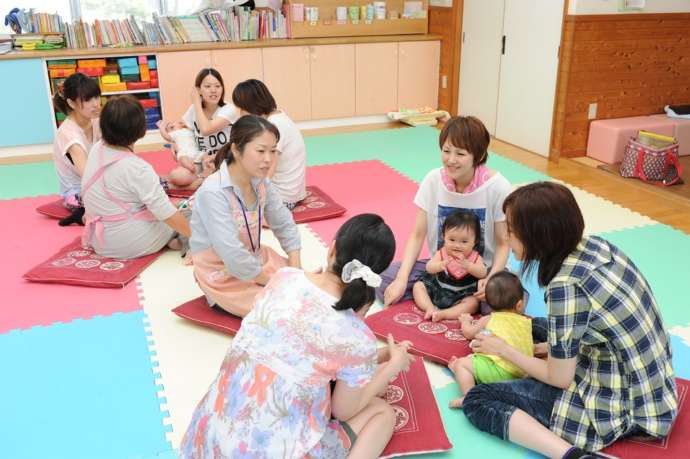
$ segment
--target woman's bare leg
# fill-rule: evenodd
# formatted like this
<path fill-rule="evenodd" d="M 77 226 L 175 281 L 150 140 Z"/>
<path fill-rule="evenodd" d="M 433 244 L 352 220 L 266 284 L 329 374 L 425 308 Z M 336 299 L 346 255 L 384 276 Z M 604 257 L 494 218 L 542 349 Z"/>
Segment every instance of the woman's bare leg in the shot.
<path fill-rule="evenodd" d="M 348 456 L 351 459 L 368 459 L 378 457 L 390 440 L 395 424 L 395 413 L 392 407 L 381 398 L 375 397 L 364 409 L 346 422 L 357 435 L 357 439 Z"/>

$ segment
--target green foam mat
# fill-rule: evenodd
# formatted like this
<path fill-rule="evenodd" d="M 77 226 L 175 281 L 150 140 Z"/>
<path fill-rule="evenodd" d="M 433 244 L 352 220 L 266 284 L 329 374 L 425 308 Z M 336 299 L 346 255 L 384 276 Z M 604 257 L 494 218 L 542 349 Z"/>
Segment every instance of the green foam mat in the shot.
<path fill-rule="evenodd" d="M 52 161 L 45 161 L 43 162 L 0 166 L 0 199 L 13 199 L 46 195 L 55 194 L 59 192 L 59 188 L 57 176 Z"/>
<path fill-rule="evenodd" d="M 521 447 L 480 431 L 470 424 L 461 409 L 452 409 L 448 407 L 449 402 L 460 395 L 459 388 L 455 383 L 439 389 L 434 389 L 434 393 L 445 429 L 453 448 L 446 452 L 430 454 L 418 457 L 442 459 L 480 457 L 485 458 L 522 459 L 529 457 L 531 452 Z"/>
<path fill-rule="evenodd" d="M 430 170 L 441 165 L 438 142 L 440 130 L 430 127 L 415 127 L 319 136 L 312 136 L 305 138 L 307 149 L 307 162 L 309 166 L 364 160 L 378 159 L 415 181 L 420 182 Z M 488 165 L 502 173 L 511 183 L 516 184 L 550 179 L 549 177 L 509 159 L 490 152 Z"/>
<path fill-rule="evenodd" d="M 638 267 L 651 285 L 655 297 L 660 308 L 665 325 L 669 328 L 676 326 L 687 325 L 690 314 L 688 307 L 687 292 L 682 290 L 690 280 L 690 238 L 680 231 L 666 225 L 656 224 L 646 226 L 604 233 L 601 236 L 620 248 Z"/>

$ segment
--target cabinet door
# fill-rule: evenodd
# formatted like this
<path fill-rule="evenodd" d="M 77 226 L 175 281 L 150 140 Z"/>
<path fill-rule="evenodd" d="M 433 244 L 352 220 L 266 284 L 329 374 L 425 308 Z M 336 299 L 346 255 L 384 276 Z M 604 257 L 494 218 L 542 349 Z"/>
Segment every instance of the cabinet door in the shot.
<path fill-rule="evenodd" d="M 356 96 L 356 114 L 360 116 L 365 115 L 383 114 L 389 111 L 397 111 L 398 49 L 398 43 L 378 43 L 374 44 L 355 44 L 356 62 L 355 66 Z"/>
<path fill-rule="evenodd" d="M 261 49 L 257 48 L 250 49 L 237 49 L 215 50 L 211 51 L 212 61 L 214 67 L 220 72 L 224 82 L 226 103 L 232 103 L 232 93 L 237 83 L 241 82 L 248 79 L 254 79 L 263 80 L 263 75 Z"/>
<path fill-rule="evenodd" d="M 285 111 L 295 121 L 311 120 L 311 96 L 310 55 L 309 47 L 305 46 L 263 48 L 263 65 L 264 81 L 274 97 L 279 108 Z"/>
<path fill-rule="evenodd" d="M 202 69 L 211 66 L 210 51 L 186 51 L 180 52 L 161 53 L 157 55 L 157 62 L 162 109 L 162 115 L 164 119 L 169 120 L 179 119 L 191 104 L 191 93 L 197 73 Z"/>
<path fill-rule="evenodd" d="M 398 91 L 398 105 L 403 108 L 414 108 L 425 107 L 438 108 L 439 61 L 440 41 L 426 41 L 424 42 L 399 42 Z"/>
<path fill-rule="evenodd" d="M 0 61 L 0 85 L 3 89 L 3 109 L 0 113 L 0 147 L 52 143 L 54 136 L 55 124 L 50 102 L 48 89 L 46 68 L 41 59 L 18 59 Z"/>
<path fill-rule="evenodd" d="M 355 45 L 327 45 L 311 47 L 311 79 L 312 119 L 321 119 L 351 117 L 355 115 Z"/>

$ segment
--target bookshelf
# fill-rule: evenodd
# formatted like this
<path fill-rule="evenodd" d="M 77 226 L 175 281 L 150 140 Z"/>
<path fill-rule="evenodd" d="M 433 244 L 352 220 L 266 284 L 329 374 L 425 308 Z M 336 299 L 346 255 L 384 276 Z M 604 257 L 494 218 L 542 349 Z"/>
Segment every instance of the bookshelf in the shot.
<path fill-rule="evenodd" d="M 428 0 L 422 0 L 418 2 L 425 13 L 424 17 L 408 18 L 402 18 L 406 0 L 386 0 L 386 19 L 374 19 L 368 23 L 361 16 L 357 23 L 353 23 L 349 16 L 342 24 L 336 20 L 336 8 L 343 6 L 347 7 L 354 6 L 360 7 L 373 4 L 373 0 L 314 0 L 308 1 L 288 0 L 287 8 L 292 38 L 347 37 L 387 35 L 428 34 Z M 303 4 L 306 11 L 306 7 L 317 7 L 319 19 L 315 22 L 308 22 L 305 10 L 304 21 L 295 21 L 293 10 L 294 4 Z M 397 19 L 390 19 L 388 15 L 392 12 L 397 13 Z"/>
<path fill-rule="evenodd" d="M 89 57 L 84 59 L 74 58 L 50 59 L 45 60 L 49 83 L 51 98 L 60 89 L 66 78 L 77 72 L 81 72 L 97 81 L 101 90 L 101 99 L 102 105 L 106 102 L 108 97 L 125 94 L 131 94 L 140 101 L 145 111 L 147 126 L 147 130 L 157 129 L 156 124 L 161 118 L 160 90 L 158 86 L 158 70 L 157 59 L 155 55 L 140 55 L 134 56 L 125 56 Z M 55 125 L 59 126 L 66 116 L 53 109 Z"/>

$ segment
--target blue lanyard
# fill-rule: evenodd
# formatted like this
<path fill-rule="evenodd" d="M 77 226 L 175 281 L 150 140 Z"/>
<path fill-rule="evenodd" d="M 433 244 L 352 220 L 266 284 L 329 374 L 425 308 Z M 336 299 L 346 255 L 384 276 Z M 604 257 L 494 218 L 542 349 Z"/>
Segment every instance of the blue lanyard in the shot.
<path fill-rule="evenodd" d="M 252 248 L 252 252 L 255 253 L 260 247 L 260 242 L 262 226 L 262 212 L 260 200 L 259 193 L 255 191 L 257 199 L 258 213 L 258 232 L 257 245 L 254 244 L 249 223 L 247 218 L 245 206 L 239 196 L 233 188 L 233 193 L 237 200 L 240 205 L 243 215 L 246 229 L 249 240 Z"/>

